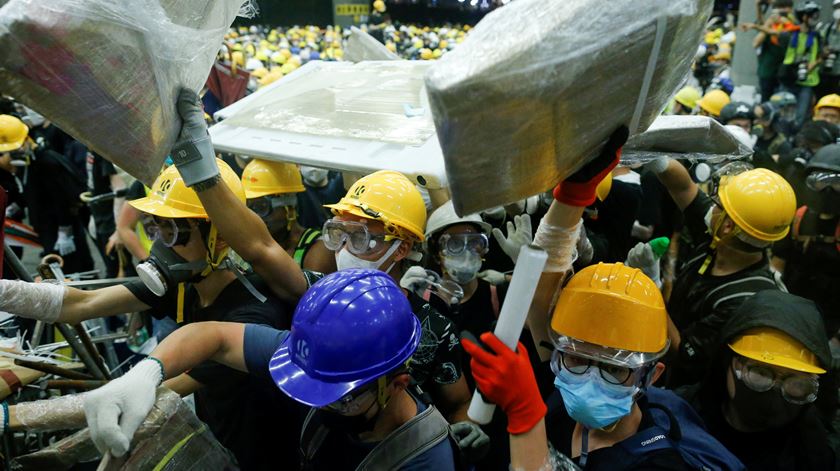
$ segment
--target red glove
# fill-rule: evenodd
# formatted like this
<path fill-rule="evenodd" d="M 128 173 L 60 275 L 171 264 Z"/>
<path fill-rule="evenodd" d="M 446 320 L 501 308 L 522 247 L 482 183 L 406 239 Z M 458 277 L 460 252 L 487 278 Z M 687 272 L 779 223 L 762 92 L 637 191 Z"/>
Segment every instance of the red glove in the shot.
<path fill-rule="evenodd" d="M 556 200 L 570 206 L 585 207 L 593 204 L 596 198 L 596 189 L 599 183 L 618 165 L 622 147 L 627 140 L 629 133 L 627 126 L 621 126 L 613 132 L 599 155 L 564 181 L 557 185 L 553 191 L 553 195 Z"/>
<path fill-rule="evenodd" d="M 490 351 L 484 349 L 466 339 L 462 339 L 462 346 L 472 356 L 471 363 L 472 372 L 479 390 L 487 401 L 497 404 L 504 411 L 508 418 L 508 432 L 512 434 L 521 434 L 529 431 L 545 416 L 547 409 L 540 394 L 527 352 L 520 342 L 516 354 L 503 344 L 494 334 L 488 332 L 481 335 L 481 339 Z"/>

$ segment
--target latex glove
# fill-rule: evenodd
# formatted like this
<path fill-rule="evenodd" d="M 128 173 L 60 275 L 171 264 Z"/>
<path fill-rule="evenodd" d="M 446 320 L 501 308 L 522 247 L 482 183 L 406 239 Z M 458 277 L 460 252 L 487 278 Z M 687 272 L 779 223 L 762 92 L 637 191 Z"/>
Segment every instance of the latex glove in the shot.
<path fill-rule="evenodd" d="M 477 273 L 477 277 L 487 282 L 492 285 L 498 286 L 506 283 L 507 279 L 505 274 L 495 270 L 485 270 Z"/>
<path fill-rule="evenodd" d="M 492 234 L 501 247 L 504 252 L 516 263 L 520 251 L 522 246 L 530 244 L 533 240 L 533 235 L 530 217 L 526 214 L 515 216 L 513 222 L 508 221 L 506 225 L 507 229 L 507 237 L 505 237 L 500 228 L 492 228 Z"/>
<path fill-rule="evenodd" d="M 58 237 L 53 249 L 62 256 L 65 256 L 74 253 L 76 250 L 73 233 L 72 226 L 60 226 L 58 229 Z"/>
<path fill-rule="evenodd" d="M 430 282 L 434 281 L 434 278 L 428 275 L 425 269 L 419 266 L 411 266 L 404 274 L 400 280 L 400 286 L 405 289 L 414 293 L 422 297 L 428 287 Z"/>
<path fill-rule="evenodd" d="M 212 179 L 220 174 L 216 161 L 215 152 L 207 128 L 202 107 L 198 96 L 194 91 L 187 89 L 181 89 L 177 103 L 177 109 L 182 121 L 182 126 L 178 140 L 172 150 L 171 157 L 186 185 L 190 187 L 198 183 Z"/>
<path fill-rule="evenodd" d="M 627 140 L 629 133 L 627 126 L 621 126 L 613 132 L 599 155 L 554 188 L 553 195 L 556 200 L 570 206 L 585 207 L 593 204 L 596 198 L 596 186 L 618 165 L 622 147 Z"/>
<path fill-rule="evenodd" d="M 661 287 L 660 268 L 659 260 L 655 255 L 649 243 L 639 242 L 629 251 L 625 264 L 627 266 L 640 269 L 646 275 L 655 282 L 658 287 Z"/>
<path fill-rule="evenodd" d="M 92 440 L 99 451 L 104 454 L 109 453 L 115 457 L 123 456 L 129 449 L 132 438 L 154 405 L 156 389 L 163 379 L 163 371 L 157 360 L 145 359 L 139 363 L 126 374 L 85 395 L 84 402 L 84 409 Z"/>
<path fill-rule="evenodd" d="M 492 333 L 486 332 L 479 337 L 489 350 L 488 352 L 465 338 L 461 342 L 466 352 L 471 355 L 472 372 L 478 388 L 485 399 L 500 406 L 508 418 L 508 433 L 519 434 L 529 431 L 545 416 L 547 409 L 540 394 L 527 352 L 521 342 L 518 345 L 517 352 L 513 352 Z"/>
<path fill-rule="evenodd" d="M 457 441 L 459 449 L 469 462 L 474 463 L 479 461 L 485 457 L 490 449 L 490 437 L 476 424 L 469 421 L 464 421 L 452 425 L 451 430 Z"/>

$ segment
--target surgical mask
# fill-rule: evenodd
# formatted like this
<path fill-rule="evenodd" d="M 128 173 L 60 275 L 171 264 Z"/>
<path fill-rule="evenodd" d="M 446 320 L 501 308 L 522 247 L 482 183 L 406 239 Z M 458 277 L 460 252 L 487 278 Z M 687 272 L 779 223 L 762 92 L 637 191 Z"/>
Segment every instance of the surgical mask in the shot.
<path fill-rule="evenodd" d="M 466 285 L 476 278 L 477 274 L 480 269 L 482 264 L 482 260 L 480 255 L 470 250 L 467 250 L 458 255 L 450 256 L 442 256 L 443 268 L 452 280 L 461 285 Z"/>
<path fill-rule="evenodd" d="M 301 166 L 300 170 L 304 182 L 310 186 L 319 187 L 325 186 L 327 182 L 329 171 L 325 169 L 305 166 Z"/>
<path fill-rule="evenodd" d="M 142 282 L 155 296 L 163 296 L 170 289 L 181 283 L 193 281 L 204 271 L 208 264 L 205 259 L 189 262 L 179 255 L 171 248 L 166 246 L 161 240 L 157 240 L 152 245 L 149 258 L 136 266 L 137 273 Z"/>
<path fill-rule="evenodd" d="M 563 368 L 555 379 L 554 384 L 561 394 L 567 412 L 572 419 L 590 429 L 603 429 L 630 414 L 634 401 L 634 397 L 640 388 L 634 386 L 614 385 L 608 383 L 601 378 L 597 367 L 592 366 L 585 374 L 576 375 Z"/>
<path fill-rule="evenodd" d="M 338 270 L 353 269 L 351 268 L 380 270 L 382 265 L 390 256 L 394 254 L 401 244 L 401 240 L 395 240 L 389 249 L 380 257 L 376 260 L 370 261 L 359 258 L 344 247 L 336 252 L 336 261 Z M 394 262 L 383 272 L 388 273 L 396 262 Z"/>

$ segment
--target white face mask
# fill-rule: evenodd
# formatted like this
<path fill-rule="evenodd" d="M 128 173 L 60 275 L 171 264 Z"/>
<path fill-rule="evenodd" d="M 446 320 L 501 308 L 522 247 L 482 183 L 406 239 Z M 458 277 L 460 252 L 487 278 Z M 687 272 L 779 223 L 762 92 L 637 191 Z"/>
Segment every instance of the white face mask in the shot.
<path fill-rule="evenodd" d="M 835 9 L 832 14 L 834 19 L 840 21 L 840 9 Z"/>
<path fill-rule="evenodd" d="M 336 257 L 337 269 L 340 270 L 355 268 L 364 269 L 372 269 L 379 270 L 380 268 L 390 256 L 394 254 L 401 244 L 401 240 L 396 240 L 386 252 L 378 259 L 374 261 L 370 261 L 359 258 L 344 247 L 336 252 Z M 393 262 L 388 268 L 382 271 L 388 273 L 396 262 Z"/>
<path fill-rule="evenodd" d="M 449 277 L 454 281 L 460 285 L 466 285 L 476 278 L 477 274 L 481 267 L 482 261 L 480 255 L 471 251 L 467 250 L 459 256 L 442 256 L 443 267 Z"/>
<path fill-rule="evenodd" d="M 305 166 L 301 166 L 300 170 L 303 179 L 306 184 L 316 187 L 321 187 L 326 184 L 328 177 L 328 170 L 324 169 Z"/>

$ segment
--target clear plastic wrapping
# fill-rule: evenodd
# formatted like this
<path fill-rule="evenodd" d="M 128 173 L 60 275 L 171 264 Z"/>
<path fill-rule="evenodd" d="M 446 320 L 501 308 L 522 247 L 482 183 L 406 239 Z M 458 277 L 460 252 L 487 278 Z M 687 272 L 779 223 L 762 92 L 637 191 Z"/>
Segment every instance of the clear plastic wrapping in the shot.
<path fill-rule="evenodd" d="M 35 283 L 13 280 L 0 280 L 0 310 L 29 319 L 42 320 L 46 322 L 54 322 L 59 316 L 67 288 L 60 285 L 48 283 Z"/>
<path fill-rule="evenodd" d="M 577 255 L 577 250 L 576 250 L 578 239 L 581 235 L 582 219 L 574 226 L 570 228 L 566 228 L 547 224 L 544 217 L 538 227 L 533 243 L 546 251 L 548 255 L 548 259 L 545 265 L 544 272 L 565 272 L 571 269 Z"/>
<path fill-rule="evenodd" d="M 197 91 L 202 87 L 228 28 L 243 6 L 243 0 L 9 0 L 0 11 L 0 75 L 4 92 L 37 111 L 92 149 L 149 186 L 157 175 L 178 134 L 180 124 L 175 107 L 178 90 L 183 86 Z"/>
<path fill-rule="evenodd" d="M 460 215 L 519 200 L 552 187 L 597 154 L 607 137 L 620 125 L 629 125 L 632 135 L 647 128 L 684 80 L 712 7 L 712 0 L 648 0 L 642 5 L 636 0 L 517 0 L 487 15 L 460 46 L 441 58 L 427 73 L 426 84 L 456 210 Z"/>
<path fill-rule="evenodd" d="M 21 428 L 30 431 L 44 431 L 74 429 L 84 427 L 86 423 L 83 407 L 83 395 L 66 395 L 58 398 L 20 403 L 10 408 L 10 424 L 18 423 Z"/>
<path fill-rule="evenodd" d="M 752 154 L 752 150 L 722 125 L 710 117 L 698 116 L 659 116 L 645 132 L 630 138 L 622 150 L 621 163 L 625 165 L 644 163 L 663 157 L 698 161 L 705 160 L 713 163 L 746 158 Z"/>
<path fill-rule="evenodd" d="M 351 62 L 390 60 L 400 60 L 399 56 L 390 51 L 382 44 L 365 31 L 353 26 L 351 32 L 344 49 L 344 59 Z"/>

